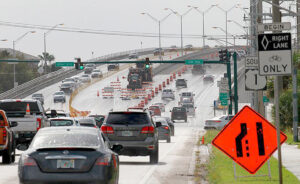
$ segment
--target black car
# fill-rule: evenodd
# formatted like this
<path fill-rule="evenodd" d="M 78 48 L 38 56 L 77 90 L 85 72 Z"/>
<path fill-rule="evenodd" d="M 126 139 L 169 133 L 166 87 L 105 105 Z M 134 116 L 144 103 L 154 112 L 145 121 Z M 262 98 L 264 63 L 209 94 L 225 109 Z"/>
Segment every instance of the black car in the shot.
<path fill-rule="evenodd" d="M 119 157 L 114 151 L 121 149 L 121 146 L 114 146 L 111 151 L 104 140 L 101 132 L 99 129 L 84 127 L 69 126 L 67 127 L 51 127 L 40 129 L 33 140 L 28 150 L 22 153 L 19 162 L 18 173 L 20 183 L 25 184 L 43 184 L 72 183 L 89 184 L 112 183 L 117 184 L 119 175 Z"/>
<path fill-rule="evenodd" d="M 111 145 L 120 145 L 124 148 L 116 153 L 120 155 L 133 156 L 150 156 L 150 163 L 158 163 L 159 158 L 159 154 L 158 133 L 155 125 L 148 111 L 139 112 L 123 111 L 121 112 L 110 112 L 101 127 L 102 132 L 104 133 Z"/>
<path fill-rule="evenodd" d="M 213 83 L 214 81 L 214 76 L 212 75 L 205 75 L 203 78 L 203 82 L 206 83 Z"/>
<path fill-rule="evenodd" d="M 94 68 L 90 67 L 85 67 L 84 72 L 84 74 L 91 74 L 93 72 Z"/>
<path fill-rule="evenodd" d="M 108 70 L 109 71 L 119 70 L 119 64 L 112 64 L 108 65 L 107 71 Z"/>
<path fill-rule="evenodd" d="M 187 112 L 186 108 L 182 107 L 173 107 L 172 111 L 171 112 L 171 119 L 172 121 L 177 120 L 185 120 L 183 121 L 187 122 Z"/>
<path fill-rule="evenodd" d="M 176 82 L 176 87 L 179 88 L 187 88 L 187 80 L 183 79 L 177 79 Z"/>

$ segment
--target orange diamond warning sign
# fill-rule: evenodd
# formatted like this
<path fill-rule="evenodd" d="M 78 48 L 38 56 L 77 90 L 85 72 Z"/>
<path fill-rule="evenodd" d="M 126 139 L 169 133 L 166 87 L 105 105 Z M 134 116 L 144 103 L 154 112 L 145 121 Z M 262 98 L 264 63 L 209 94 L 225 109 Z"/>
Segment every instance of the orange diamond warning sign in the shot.
<path fill-rule="evenodd" d="M 245 106 L 242 110 L 235 115 L 232 119 L 213 140 L 212 144 L 223 152 L 231 158 L 242 167 L 252 174 L 255 174 L 259 169 L 277 149 L 277 143 L 276 128 L 262 116 L 248 106 Z M 281 145 L 287 138 L 286 135 L 281 132 L 280 135 L 280 141 Z"/>

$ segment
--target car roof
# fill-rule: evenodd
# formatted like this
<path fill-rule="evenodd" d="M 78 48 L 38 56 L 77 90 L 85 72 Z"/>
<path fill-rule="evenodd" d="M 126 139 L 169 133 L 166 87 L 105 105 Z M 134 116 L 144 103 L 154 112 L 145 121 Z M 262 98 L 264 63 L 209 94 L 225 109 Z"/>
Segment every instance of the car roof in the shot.
<path fill-rule="evenodd" d="M 38 131 L 38 134 L 42 134 L 46 133 L 53 134 L 59 134 L 72 133 L 89 134 L 93 134 L 98 135 L 99 131 L 99 129 L 96 129 L 92 127 L 85 127 L 79 126 L 77 127 L 73 126 L 61 126 L 59 127 L 47 127 L 43 128 Z"/>
<path fill-rule="evenodd" d="M 38 102 L 38 100 L 30 99 L 3 99 L 5 100 L 0 100 L 0 102 Z"/>

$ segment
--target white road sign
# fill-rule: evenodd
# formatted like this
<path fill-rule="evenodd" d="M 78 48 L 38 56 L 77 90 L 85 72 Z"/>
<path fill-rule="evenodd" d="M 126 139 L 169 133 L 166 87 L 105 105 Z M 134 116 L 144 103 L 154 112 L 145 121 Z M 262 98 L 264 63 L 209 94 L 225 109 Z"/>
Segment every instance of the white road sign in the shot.
<path fill-rule="evenodd" d="M 245 68 L 258 68 L 258 57 L 248 56 L 250 57 L 246 57 L 245 64 Z"/>
<path fill-rule="evenodd" d="M 219 85 L 219 92 L 222 93 L 227 93 L 229 90 L 228 82 L 228 78 L 222 77 Z"/>
<path fill-rule="evenodd" d="M 258 39 L 259 61 L 259 74 L 262 75 L 291 75 L 292 71 L 292 62 L 291 39 L 291 34 L 289 33 L 277 33 L 275 34 L 262 34 L 258 35 Z"/>
<path fill-rule="evenodd" d="M 291 23 L 289 22 L 284 22 L 282 23 L 270 23 L 258 24 L 258 27 L 257 25 L 258 32 L 273 31 L 278 31 L 291 30 Z"/>
<path fill-rule="evenodd" d="M 260 76 L 259 73 L 258 69 L 245 69 L 245 89 L 246 91 L 261 90 L 266 90 L 267 86 L 267 80 L 266 76 Z"/>

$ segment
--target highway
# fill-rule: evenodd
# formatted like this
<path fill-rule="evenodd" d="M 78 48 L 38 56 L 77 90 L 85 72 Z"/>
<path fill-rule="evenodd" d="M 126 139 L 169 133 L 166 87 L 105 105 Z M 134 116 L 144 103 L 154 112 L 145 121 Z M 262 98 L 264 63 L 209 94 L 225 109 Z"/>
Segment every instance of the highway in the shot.
<path fill-rule="evenodd" d="M 213 117 L 213 101 L 218 98 L 218 93 L 217 80 L 220 80 L 227 68 L 222 65 L 213 65 L 207 70 L 207 74 L 211 74 L 215 76 L 214 83 L 204 84 L 202 80 L 203 76 L 192 74 L 190 69 L 180 77 L 178 75 L 177 78 L 183 78 L 187 80 L 188 85 L 188 89 L 176 89 L 174 80 L 171 84 L 165 88 L 170 88 L 177 91 L 175 93 L 176 99 L 173 101 L 163 101 L 166 105 L 166 112 L 161 115 L 170 117 L 170 111 L 174 106 L 178 106 L 179 94 L 185 91 L 190 91 L 195 93 L 196 117 L 189 117 L 187 123 L 181 122 L 175 123 L 175 135 L 171 139 L 171 143 L 166 143 L 166 141 L 160 141 L 159 158 L 159 163 L 156 165 L 149 164 L 149 157 L 136 157 L 120 156 L 120 174 L 119 183 L 124 184 L 133 183 L 131 184 L 164 183 L 167 181 L 171 183 L 190 183 L 193 179 L 193 170 L 194 164 L 193 159 L 193 151 L 197 140 L 204 132 L 203 126 L 206 119 Z M 111 81 L 115 81 L 119 78 L 122 88 L 126 88 L 127 80 L 122 78 L 128 75 L 128 66 L 123 65 L 123 69 L 117 72 L 107 72 L 105 65 L 99 67 L 104 74 L 104 78 L 90 86 L 82 90 L 73 100 L 72 106 L 78 110 L 87 111 L 91 111 L 91 114 L 106 114 L 112 110 L 125 110 L 129 107 L 133 107 L 139 103 L 140 99 L 124 100 L 120 98 L 121 92 L 116 92 L 114 99 L 103 99 L 101 95 L 102 88 L 109 86 Z M 184 65 L 179 64 L 175 65 L 169 64 L 162 65 L 156 64 L 153 67 L 158 73 L 154 76 L 153 87 L 158 86 Z M 64 104 L 60 103 L 54 104 L 52 94 L 59 89 L 60 82 L 40 91 L 45 97 L 45 109 L 52 108 L 68 111 L 68 102 Z M 14 184 L 18 182 L 17 171 L 17 162 L 10 165 L 0 165 L 0 172 L 8 173 L 0 183 Z M 149 105 L 156 102 L 161 102 L 160 94 L 149 102 Z M 217 115 L 224 114 L 220 110 Z M 101 96 L 96 96 L 99 90 Z M 21 153 L 19 150 L 17 153 Z"/>

